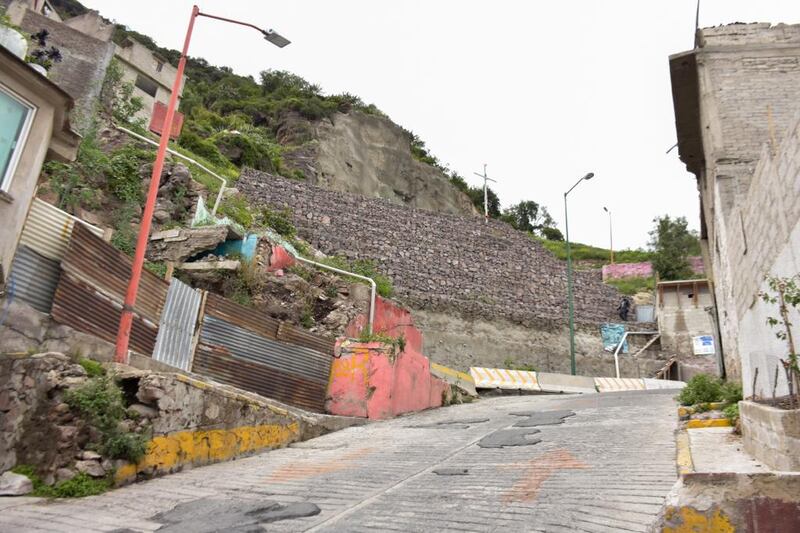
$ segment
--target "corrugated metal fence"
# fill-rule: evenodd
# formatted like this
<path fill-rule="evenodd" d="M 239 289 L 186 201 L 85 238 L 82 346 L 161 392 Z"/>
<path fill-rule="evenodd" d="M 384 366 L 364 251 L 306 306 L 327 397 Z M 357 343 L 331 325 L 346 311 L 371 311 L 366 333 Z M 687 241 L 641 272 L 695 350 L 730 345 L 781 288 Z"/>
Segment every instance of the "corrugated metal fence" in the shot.
<path fill-rule="evenodd" d="M 87 223 L 37 198 L 33 201 L 20 238 L 20 242 L 10 270 L 10 277 L 14 286 L 14 296 L 27 303 L 39 311 L 49 314 L 60 275 L 59 264 L 65 254 L 75 223 L 98 236 L 102 236 L 103 230 Z"/>
<path fill-rule="evenodd" d="M 335 341 L 309 333 L 295 326 L 267 317 L 262 313 L 209 293 L 203 306 L 201 293 L 177 280 L 167 283 L 148 272 L 143 272 L 134 317 L 130 346 L 134 350 L 182 370 L 190 370 L 221 382 L 242 388 L 299 407 L 319 412 L 323 411 Z M 52 313 L 57 321 L 111 342 L 115 340 L 132 260 L 80 225 L 76 225 L 61 265 L 62 273 L 55 296 Z M 200 308 L 204 308 L 200 321 L 199 336 L 196 330 Z"/>
<path fill-rule="evenodd" d="M 202 298 L 201 292 L 183 283 L 177 279 L 172 279 L 167 294 L 166 300 L 159 325 L 158 335 L 152 358 L 185 371 L 191 370 L 193 348 L 193 338 L 199 310 Z"/>
<path fill-rule="evenodd" d="M 62 262 L 62 274 L 55 295 L 52 314 L 57 321 L 81 331 L 97 336 L 109 342 L 115 342 L 125 293 L 132 265 L 131 259 L 81 225 L 77 225 L 73 228 L 71 241 Z M 167 292 L 168 284 L 151 273 L 143 271 L 138 296 L 134 311 L 133 327 L 130 344 L 132 349 L 143 354 L 153 354 L 160 318 Z"/>
<path fill-rule="evenodd" d="M 247 389 L 284 402 L 318 412 L 323 411 L 333 352 L 333 340 L 311 335 L 293 326 L 263 317 L 254 311 L 209 293 L 199 342 L 195 356 L 194 370 L 225 383 Z"/>

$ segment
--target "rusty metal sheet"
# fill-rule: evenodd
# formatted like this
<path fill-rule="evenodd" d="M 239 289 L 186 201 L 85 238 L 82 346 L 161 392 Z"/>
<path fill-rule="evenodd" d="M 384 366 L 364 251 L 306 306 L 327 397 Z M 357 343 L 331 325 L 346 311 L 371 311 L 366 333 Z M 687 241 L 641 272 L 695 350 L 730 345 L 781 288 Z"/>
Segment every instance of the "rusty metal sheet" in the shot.
<path fill-rule="evenodd" d="M 280 325 L 280 321 L 268 316 L 263 312 L 237 304 L 218 295 L 209 293 L 205 305 L 205 311 L 206 315 L 214 317 L 223 320 L 240 327 L 247 329 L 260 335 L 272 339 L 277 339 L 278 329 Z"/>
<path fill-rule="evenodd" d="M 260 336 L 248 330 L 211 316 L 205 316 L 199 339 L 208 345 L 223 346 L 237 359 L 251 361 L 289 374 L 320 383 L 327 384 L 330 376 L 331 356 L 302 346 L 293 345 Z"/>
<path fill-rule="evenodd" d="M 40 199 L 36 198 L 32 202 L 20 239 L 20 244 L 25 245 L 42 255 L 52 260 L 60 261 L 65 255 L 75 223 L 87 229 L 96 236 L 103 236 L 103 230 L 87 223 Z"/>
<path fill-rule="evenodd" d="M 261 336 L 249 330 L 207 314 L 203 321 L 198 348 L 195 354 L 192 371 L 247 390 L 296 406 L 319 412 L 324 411 L 324 404 L 330 372 L 331 356 L 301 346 L 291 345 Z"/>
<path fill-rule="evenodd" d="M 58 262 L 38 253 L 25 245 L 20 245 L 17 250 L 11 268 L 9 278 L 10 282 L 9 287 L 13 287 L 13 297 L 27 303 L 37 310 L 44 313 L 50 313 L 54 295 L 60 278 L 60 267 Z"/>
<path fill-rule="evenodd" d="M 186 371 L 190 370 L 192 351 L 192 342 L 201 300 L 201 292 L 173 277 L 170 284 L 166 300 L 159 325 L 158 334 L 153 354 L 153 359 Z"/>
<path fill-rule="evenodd" d="M 74 277 L 80 279 L 120 302 L 124 301 L 132 265 L 131 259 L 78 223 L 73 229 L 71 241 L 62 263 L 62 269 Z M 159 322 L 166 296 L 168 284 L 150 272 L 143 271 L 139 287 L 135 311 L 155 323 Z"/>
<path fill-rule="evenodd" d="M 306 347 L 319 352 L 327 354 L 332 356 L 334 352 L 335 339 L 310 333 L 298 327 L 283 321 L 278 328 L 277 335 L 277 339 L 288 343 Z"/>
<path fill-rule="evenodd" d="M 72 278 L 68 273 L 63 271 L 55 295 L 51 314 L 56 321 L 82 332 L 96 336 L 111 343 L 115 342 L 121 314 L 121 304 L 111 300 L 84 282 Z M 157 325 L 135 313 L 131 332 L 130 347 L 135 351 L 148 356 L 152 353 L 157 335 Z"/>

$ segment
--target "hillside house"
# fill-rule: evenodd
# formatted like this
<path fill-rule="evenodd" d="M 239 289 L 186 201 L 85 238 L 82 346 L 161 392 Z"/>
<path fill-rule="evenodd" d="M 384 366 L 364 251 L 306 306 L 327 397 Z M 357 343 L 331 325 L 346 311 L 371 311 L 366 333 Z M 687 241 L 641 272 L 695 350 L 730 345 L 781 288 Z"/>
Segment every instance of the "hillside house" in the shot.
<path fill-rule="evenodd" d="M 669 57 L 680 159 L 697 178 L 701 217 L 701 241 L 707 273 L 716 304 L 726 375 L 742 381 L 745 396 L 771 396 L 777 375 L 776 395 L 785 395 L 789 389 L 780 361 L 788 352 L 785 341 L 776 338 L 775 331 L 766 325 L 767 317 L 779 315 L 776 306 L 764 303 L 757 295 L 766 289 L 765 275 L 788 277 L 800 273 L 800 116 L 800 25 L 734 24 L 698 30 L 695 49 Z M 800 316 L 794 313 L 795 334 L 800 333 Z"/>
<path fill-rule="evenodd" d="M 0 45 L 0 277 L 5 284 L 29 208 L 33 199 L 43 163 L 47 160 L 72 161 L 76 156 L 80 138 L 70 127 L 69 114 L 74 102 L 65 91 L 30 67 L 20 58 Z"/>

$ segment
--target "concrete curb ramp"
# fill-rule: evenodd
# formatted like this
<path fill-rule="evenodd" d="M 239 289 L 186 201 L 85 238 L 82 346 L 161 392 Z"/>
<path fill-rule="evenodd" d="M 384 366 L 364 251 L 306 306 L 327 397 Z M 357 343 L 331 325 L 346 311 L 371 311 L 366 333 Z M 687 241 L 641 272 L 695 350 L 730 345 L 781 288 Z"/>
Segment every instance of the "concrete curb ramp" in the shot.
<path fill-rule="evenodd" d="M 477 396 L 476 384 L 472 376 L 466 373 L 457 371 L 453 369 L 434 363 L 430 363 L 430 371 L 432 375 L 444 381 L 449 384 L 458 388 L 470 395 Z"/>
<path fill-rule="evenodd" d="M 542 391 L 536 376 L 536 372 L 502 369 L 475 367 L 471 367 L 470 372 L 475 384 L 476 388 L 512 390 L 522 390 L 538 392 Z"/>
<path fill-rule="evenodd" d="M 592 394 L 597 392 L 593 378 L 584 376 L 575 376 L 563 374 L 549 373 L 536 373 L 543 391 L 547 392 L 574 393 Z"/>
<path fill-rule="evenodd" d="M 590 394 L 598 392 L 615 392 L 639 390 L 677 389 L 685 387 L 685 382 L 644 378 L 623 378 L 574 376 L 565 374 L 545 373 L 478 367 L 470 367 L 470 374 L 474 381 L 474 386 L 479 389 L 523 390 L 537 392 L 568 393 L 577 393 Z"/>

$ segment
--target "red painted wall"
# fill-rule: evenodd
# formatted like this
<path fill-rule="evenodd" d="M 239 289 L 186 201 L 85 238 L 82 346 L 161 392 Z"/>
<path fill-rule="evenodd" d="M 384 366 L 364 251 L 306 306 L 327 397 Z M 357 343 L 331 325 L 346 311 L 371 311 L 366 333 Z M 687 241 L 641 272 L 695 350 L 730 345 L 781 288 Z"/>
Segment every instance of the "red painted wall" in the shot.
<path fill-rule="evenodd" d="M 386 419 L 405 413 L 441 406 L 449 385 L 430 374 L 430 362 L 422 353 L 423 338 L 421 332 L 414 327 L 410 312 L 394 303 L 379 297 L 376 301 L 374 330 L 396 338 L 402 334 L 406 338 L 405 351 L 393 354 L 393 348 L 379 343 L 368 343 L 344 342 L 337 345 L 337 357 L 333 362 L 326 409 L 330 414 L 365 417 L 372 419 Z M 358 337 L 367 321 L 366 316 L 361 315 L 351 322 L 346 331 L 348 337 Z"/>

